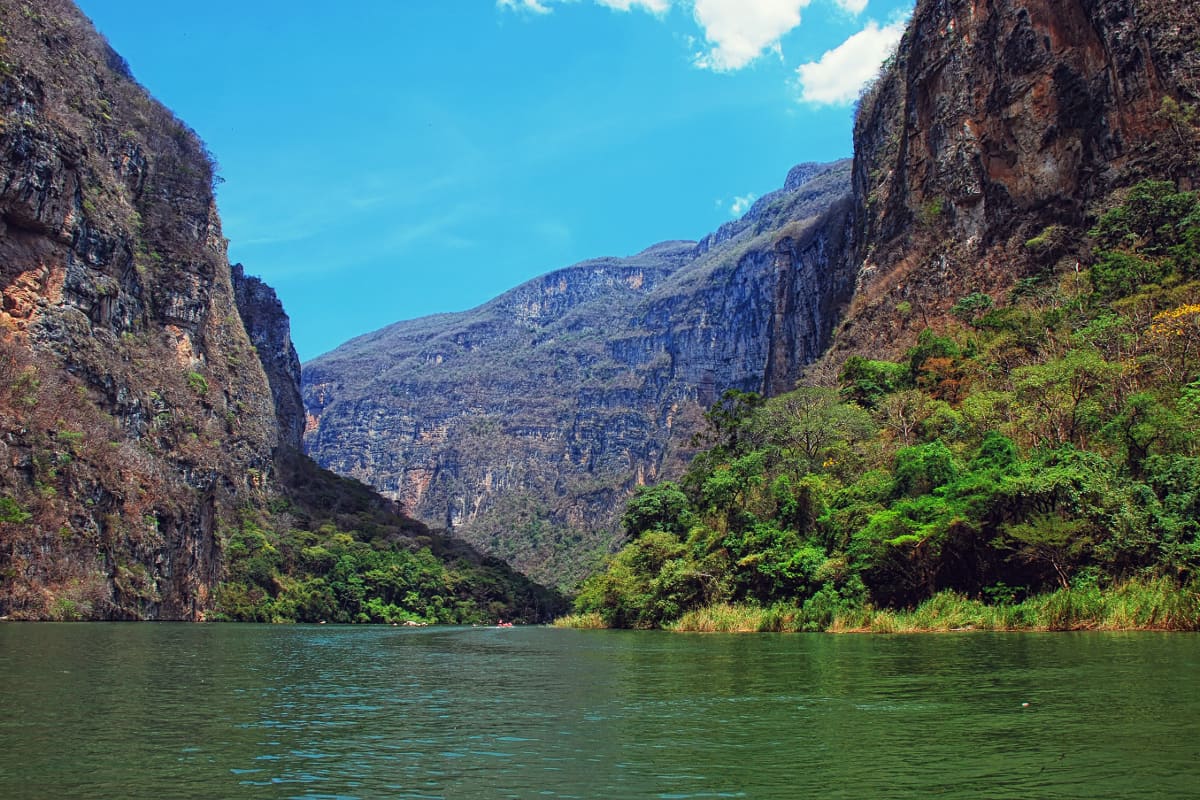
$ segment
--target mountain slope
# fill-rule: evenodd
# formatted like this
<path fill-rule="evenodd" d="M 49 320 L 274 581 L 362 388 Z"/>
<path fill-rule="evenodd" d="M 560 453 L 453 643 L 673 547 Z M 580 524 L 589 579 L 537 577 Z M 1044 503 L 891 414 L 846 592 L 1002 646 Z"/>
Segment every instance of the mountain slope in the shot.
<path fill-rule="evenodd" d="M 792 171 L 785 188 L 759 200 L 748 214 L 698 243 L 667 241 L 630 258 L 591 260 L 547 275 L 515 289 L 473 311 L 402 322 L 350 342 L 304 366 L 304 399 L 310 415 L 305 447 L 320 464 L 369 483 L 413 513 L 499 555 L 543 582 L 570 585 L 615 542 L 615 513 L 633 487 L 679 473 L 704 410 L 727 389 L 758 390 L 791 385 L 802 365 L 819 355 L 854 281 L 832 256 L 846 248 L 848 162 L 825 166 L 805 165 Z"/>
<path fill-rule="evenodd" d="M 298 453 L 303 416 L 288 320 L 272 289 L 229 265 L 213 197 L 214 163 L 196 135 L 135 83 L 126 65 L 68 0 L 0 4 L 0 619 L 233 619 L 482 622 L 500 615 L 534 621 L 552 613 L 559 599 L 503 566 L 410 520 L 365 487 L 317 469 Z"/>

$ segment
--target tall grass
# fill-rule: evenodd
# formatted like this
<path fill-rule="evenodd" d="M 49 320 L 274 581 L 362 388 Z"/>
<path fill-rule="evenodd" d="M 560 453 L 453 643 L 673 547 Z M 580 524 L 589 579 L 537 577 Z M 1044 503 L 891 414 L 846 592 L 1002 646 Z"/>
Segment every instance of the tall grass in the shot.
<path fill-rule="evenodd" d="M 680 632 L 731 633 L 762 632 L 767 610 L 761 607 L 748 604 L 716 604 L 686 612 L 679 620 L 665 627 L 669 630 Z"/>
<path fill-rule="evenodd" d="M 1065 589 L 1029 598 L 1020 603 L 990 606 L 951 592 L 941 592 L 914 609 L 903 611 L 877 609 L 838 615 L 827 629 L 831 632 L 858 632 L 897 633 L 972 630 L 1008 631 L 1141 630 L 1200 631 L 1200 594 L 1197 586 L 1180 587 L 1166 577 L 1150 581 L 1131 581 L 1107 590 L 1092 586 Z"/>
<path fill-rule="evenodd" d="M 813 597 L 801 607 L 784 604 L 764 608 L 753 604 L 717 604 L 689 611 L 664 629 L 680 632 L 735 633 L 825 631 L 832 633 L 905 633 L 973 631 L 1163 630 L 1168 631 L 1200 631 L 1200 587 L 1194 584 L 1181 587 L 1167 577 L 1148 581 L 1132 581 L 1104 590 L 1093 585 L 1060 590 L 1012 604 L 990 605 L 946 590 L 910 610 L 877 609 L 871 606 L 832 605 Z M 592 613 L 561 618 L 553 623 L 560 627 L 593 628 L 607 627 L 599 614 Z"/>
<path fill-rule="evenodd" d="M 552 623 L 553 627 L 585 629 L 603 629 L 608 627 L 603 617 L 598 612 L 589 612 L 587 613 L 567 615 L 562 617 L 556 618 Z"/>

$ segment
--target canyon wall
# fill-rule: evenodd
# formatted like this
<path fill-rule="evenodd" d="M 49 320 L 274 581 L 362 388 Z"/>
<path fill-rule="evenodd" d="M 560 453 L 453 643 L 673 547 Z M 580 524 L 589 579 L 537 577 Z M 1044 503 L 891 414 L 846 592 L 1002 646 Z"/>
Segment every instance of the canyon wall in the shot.
<path fill-rule="evenodd" d="M 855 127 L 854 192 L 859 278 L 853 306 L 837 335 L 832 361 L 854 352 L 896 354 L 924 327 L 945 318 L 956 301 L 976 291 L 1000 300 L 1022 279 L 1038 280 L 1087 255 L 1086 233 L 1112 192 L 1147 177 L 1172 178 L 1186 189 L 1196 184 L 1198 144 L 1194 104 L 1200 94 L 1200 52 L 1194 47 L 1200 9 L 1196 4 L 1140 0 L 920 0 L 898 51 L 860 101 Z"/>
<path fill-rule="evenodd" d="M 703 426 L 703 412 L 728 389 L 762 392 L 790 389 L 803 366 L 820 355 L 853 287 L 853 275 L 839 259 L 851 240 L 848 193 L 849 162 L 802 166 L 791 171 L 784 188 L 759 200 L 749 212 L 699 242 L 666 242 L 631 257 L 591 260 L 538 278 L 472 311 L 403 322 L 354 340 L 304 366 L 304 395 L 309 414 L 307 451 L 322 465 L 367 482 L 424 521 L 442 526 L 547 583 L 569 587 L 619 541 L 618 516 L 633 488 L 677 475 L 691 452 L 690 440 Z"/>

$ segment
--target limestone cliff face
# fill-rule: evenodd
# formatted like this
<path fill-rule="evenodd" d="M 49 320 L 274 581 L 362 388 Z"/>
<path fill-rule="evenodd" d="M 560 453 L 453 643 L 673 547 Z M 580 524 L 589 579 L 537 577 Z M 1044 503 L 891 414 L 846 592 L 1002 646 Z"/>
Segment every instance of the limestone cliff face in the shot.
<path fill-rule="evenodd" d="M 837 338 L 837 355 L 852 352 L 894 352 L 908 343 L 917 330 L 940 317 L 957 299 L 974 291 L 1001 297 L 1018 279 L 1051 269 L 1059 258 L 1078 258 L 1081 235 L 1090 225 L 1097 206 L 1110 192 L 1148 175 L 1167 176 L 1192 186 L 1197 173 L 1195 126 L 1171 111 L 1171 103 L 1195 103 L 1200 92 L 1200 52 L 1194 47 L 1200 5 L 1159 0 L 921 0 L 895 58 L 861 102 L 856 122 L 854 180 L 858 258 L 862 267 L 853 308 Z"/>
<path fill-rule="evenodd" d="M 849 163 L 793 169 L 784 189 L 760 199 L 746 216 L 699 242 L 665 242 L 630 258 L 588 261 L 529 282 L 475 310 L 400 323 L 355 340 L 305 365 L 303 387 L 309 418 L 305 446 L 318 463 L 372 485 L 416 515 L 501 556 L 543 583 L 569 585 L 617 541 L 616 518 L 633 487 L 678 474 L 705 409 L 727 388 L 770 392 L 791 387 L 801 368 L 822 352 L 853 287 L 853 271 L 842 257 L 852 240 L 847 194 Z"/>
<path fill-rule="evenodd" d="M 269 382 L 277 424 L 279 445 L 302 453 L 305 412 L 300 393 L 301 368 L 299 359 L 291 338 L 290 320 L 274 290 L 257 277 L 246 275 L 242 264 L 234 264 L 231 269 L 232 284 L 238 313 Z"/>
<path fill-rule="evenodd" d="M 295 437 L 279 429 L 266 376 L 238 313 L 214 198 L 212 161 L 193 133 L 135 84 L 123 62 L 66 0 L 0 4 L 0 407 L 0 613 L 26 617 L 195 619 L 202 616 L 221 567 L 218 529 L 233 520 L 237 508 L 254 503 L 271 472 L 275 443 Z"/>

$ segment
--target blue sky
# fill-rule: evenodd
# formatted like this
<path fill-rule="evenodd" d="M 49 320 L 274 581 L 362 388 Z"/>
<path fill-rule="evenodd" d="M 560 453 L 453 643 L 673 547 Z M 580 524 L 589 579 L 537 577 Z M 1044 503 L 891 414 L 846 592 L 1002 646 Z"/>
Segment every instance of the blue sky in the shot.
<path fill-rule="evenodd" d="M 232 259 L 276 288 L 292 320 L 293 335 L 302 360 L 314 357 L 349 339 L 402 319 L 470 308 L 534 276 L 590 257 L 632 254 L 660 240 L 698 238 L 736 215 L 753 198 L 779 187 L 792 164 L 849 156 L 853 98 L 897 39 L 912 0 L 360 0 L 352 4 L 310 0 L 78 0 L 81 8 L 130 64 L 136 78 L 199 133 L 222 166 L 218 200 Z"/>

